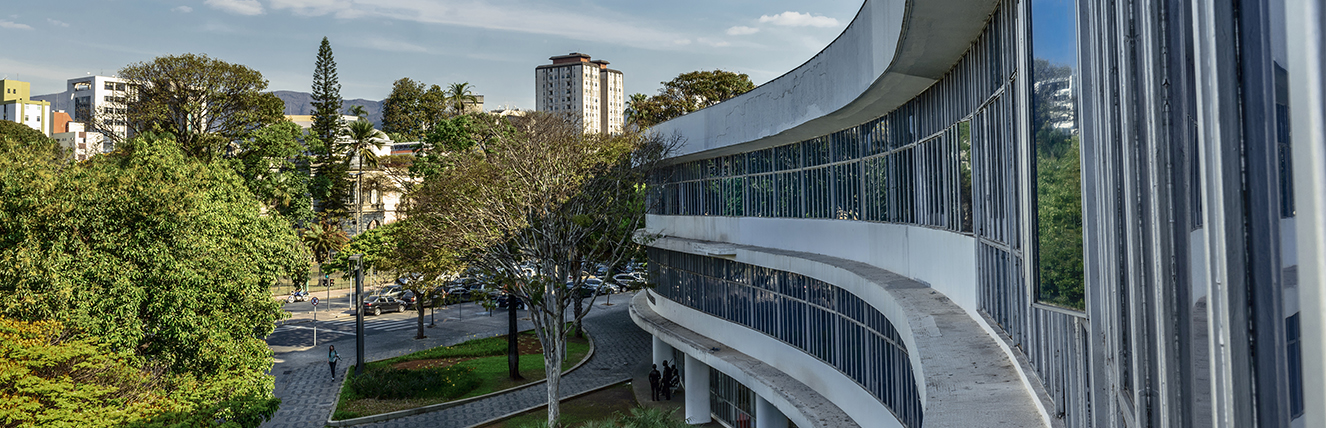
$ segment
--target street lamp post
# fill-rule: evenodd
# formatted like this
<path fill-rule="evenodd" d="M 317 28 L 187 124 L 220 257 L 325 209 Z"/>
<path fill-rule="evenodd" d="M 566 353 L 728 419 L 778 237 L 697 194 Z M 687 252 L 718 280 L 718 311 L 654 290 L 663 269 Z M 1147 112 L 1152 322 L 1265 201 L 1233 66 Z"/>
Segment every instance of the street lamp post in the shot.
<path fill-rule="evenodd" d="M 356 254 L 349 257 L 350 262 L 354 267 L 355 295 L 356 319 L 356 356 L 357 362 L 355 370 L 356 375 L 362 374 L 364 367 L 364 354 L 365 350 L 364 337 L 364 325 L 362 303 L 357 301 L 362 299 L 362 284 L 363 280 L 362 263 L 362 254 Z"/>

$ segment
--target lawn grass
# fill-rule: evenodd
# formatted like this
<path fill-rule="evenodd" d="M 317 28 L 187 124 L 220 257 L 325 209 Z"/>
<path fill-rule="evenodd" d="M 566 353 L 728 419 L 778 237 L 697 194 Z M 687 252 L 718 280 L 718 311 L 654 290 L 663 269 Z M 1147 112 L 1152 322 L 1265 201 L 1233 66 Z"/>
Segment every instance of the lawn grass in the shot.
<path fill-rule="evenodd" d="M 354 376 L 347 374 L 333 419 L 341 420 L 401 410 L 478 396 L 542 380 L 545 376 L 542 353 L 521 355 L 519 359 L 520 372 L 526 379 L 518 381 L 509 380 L 506 353 L 507 345 L 505 335 L 468 341 L 454 346 L 433 348 L 398 357 L 367 364 L 365 375 L 378 376 L 372 380 L 395 379 L 403 370 L 393 368 L 397 364 L 412 361 L 451 358 L 471 358 L 451 365 L 445 369 L 407 370 L 415 378 L 403 379 L 401 385 L 407 386 L 405 396 L 388 398 L 368 398 L 356 393 Z M 589 350 L 588 340 L 570 337 L 567 344 L 567 354 L 561 370 L 568 370 L 587 357 Z M 522 336 L 533 337 L 533 331 L 525 331 Z M 394 372 L 396 376 L 383 376 Z"/>
<path fill-rule="evenodd" d="M 560 408 L 561 414 L 559 421 L 565 428 L 577 427 L 588 422 L 601 421 L 614 421 L 618 414 L 627 414 L 637 405 L 632 392 L 630 383 L 628 382 L 561 402 Z M 542 407 L 504 420 L 481 426 L 481 428 L 518 428 L 538 426 L 547 420 L 546 409 Z"/>
<path fill-rule="evenodd" d="M 721 424 L 714 422 L 698 425 L 688 425 L 678 413 L 681 409 L 656 406 L 642 407 L 635 399 L 630 381 L 573 398 L 562 400 L 560 404 L 560 412 L 559 425 L 565 428 L 606 427 L 655 428 L 722 428 Z M 546 407 L 540 407 L 512 417 L 480 426 L 480 428 L 546 428 Z"/>

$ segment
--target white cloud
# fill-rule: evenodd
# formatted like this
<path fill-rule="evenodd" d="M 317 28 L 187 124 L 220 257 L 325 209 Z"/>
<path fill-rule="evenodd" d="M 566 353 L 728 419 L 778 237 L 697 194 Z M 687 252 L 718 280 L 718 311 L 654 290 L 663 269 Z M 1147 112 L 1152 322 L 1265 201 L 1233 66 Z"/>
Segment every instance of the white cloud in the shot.
<path fill-rule="evenodd" d="M 726 30 L 727 35 L 748 35 L 757 33 L 761 30 L 759 28 L 755 28 L 743 26 L 734 26 Z"/>
<path fill-rule="evenodd" d="M 259 15 L 264 13 L 263 6 L 256 0 L 206 0 L 205 3 L 213 8 L 231 13 L 242 15 Z"/>
<path fill-rule="evenodd" d="M 838 21 L 833 18 L 822 16 L 814 16 L 808 13 L 803 13 L 787 11 L 780 14 L 772 15 L 764 15 L 759 18 L 759 23 L 771 23 L 775 25 L 799 27 L 805 26 L 822 27 L 833 27 L 838 25 Z"/>
<path fill-rule="evenodd" d="M 10 29 L 25 30 L 34 30 L 31 26 L 25 24 L 17 23 L 9 21 L 0 20 L 0 28 Z"/>
<path fill-rule="evenodd" d="M 69 27 L 69 24 L 61 21 L 49 18 L 47 18 L 47 22 L 51 24 L 52 25 L 62 27 Z"/>
<path fill-rule="evenodd" d="M 679 40 L 674 40 L 673 43 L 680 46 L 684 46 L 688 45 L 692 43 L 692 41 L 688 39 L 677 39 Z"/>
<path fill-rule="evenodd" d="M 725 47 L 730 45 L 730 43 L 726 41 L 709 39 L 705 38 L 697 38 L 696 41 L 712 47 Z"/>
<path fill-rule="evenodd" d="M 341 16 L 341 14 L 354 12 L 353 4 L 347 0 L 270 0 L 270 7 L 275 10 L 284 9 L 288 9 L 297 14 L 309 16 L 319 16 L 331 13 L 336 15 L 341 18 L 351 18 L 355 16 Z"/>
<path fill-rule="evenodd" d="M 687 36 L 681 32 L 668 28 L 661 28 L 640 18 L 592 6 L 570 9 L 536 0 L 457 0 L 442 2 L 434 0 L 271 0 L 267 3 L 272 10 L 287 10 L 295 14 L 309 16 L 331 16 L 342 19 L 368 18 L 394 20 L 492 30 L 515 33 L 563 37 L 575 40 L 602 42 L 606 41 L 618 45 L 657 49 L 673 46 L 675 41 Z M 565 25 L 571 21 L 578 25 Z M 583 31 L 591 27 L 595 31 Z"/>
<path fill-rule="evenodd" d="M 427 53 L 428 49 L 426 47 L 406 42 L 374 36 L 362 39 L 358 38 L 353 38 L 347 43 L 353 46 L 389 52 L 408 53 Z"/>
<path fill-rule="evenodd" d="M 193 11 L 193 8 L 192 8 L 188 6 L 183 6 L 183 5 L 171 9 L 171 11 L 181 13 L 189 13 Z"/>

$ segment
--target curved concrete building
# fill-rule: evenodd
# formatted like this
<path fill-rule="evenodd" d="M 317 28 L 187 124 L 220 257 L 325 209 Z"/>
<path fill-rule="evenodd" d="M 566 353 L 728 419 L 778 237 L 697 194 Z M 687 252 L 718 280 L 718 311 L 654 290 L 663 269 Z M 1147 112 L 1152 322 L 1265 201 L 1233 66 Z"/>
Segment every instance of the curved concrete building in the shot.
<path fill-rule="evenodd" d="M 818 55 L 784 75 L 723 103 L 659 124 L 653 131 L 685 141 L 651 180 L 647 227 L 652 288 L 631 300 L 633 321 L 654 336 L 654 362 L 679 366 L 689 423 L 716 421 L 731 427 L 978 427 L 982 426 L 1113 427 L 1326 427 L 1322 351 L 1323 200 L 1326 164 L 1323 156 L 1322 15 L 1319 6 L 1273 1 L 1182 0 L 1122 3 L 1110 1 L 867 0 L 844 32 Z"/>

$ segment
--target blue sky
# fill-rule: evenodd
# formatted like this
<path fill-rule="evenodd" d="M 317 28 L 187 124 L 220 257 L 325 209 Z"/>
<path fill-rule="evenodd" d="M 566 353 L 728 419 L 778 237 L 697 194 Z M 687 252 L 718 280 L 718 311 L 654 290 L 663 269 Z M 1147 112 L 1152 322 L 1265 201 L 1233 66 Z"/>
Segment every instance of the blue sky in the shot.
<path fill-rule="evenodd" d="M 142 0 L 30 1 L 10 1 L 0 18 L 0 39 L 10 41 L 0 55 L 0 76 L 32 83 L 34 95 L 64 91 L 66 79 L 91 74 L 109 75 L 125 65 L 168 54 L 199 53 L 259 70 L 270 82 L 270 90 L 309 91 L 317 47 L 323 35 L 329 37 L 336 57 L 343 98 L 384 99 L 394 81 L 404 76 L 430 84 L 471 83 L 490 109 L 502 105 L 533 109 L 533 67 L 549 62 L 547 57 L 578 51 L 609 61 L 611 67 L 625 72 L 626 93 L 655 93 L 663 82 L 687 71 L 721 69 L 746 73 L 759 85 L 805 62 L 839 35 L 859 10 L 862 1 L 708 0 L 636 1 L 584 0 Z"/>
<path fill-rule="evenodd" d="M 1076 68 L 1075 10 L 1075 2 L 1071 0 L 1033 0 L 1032 5 L 1033 26 L 1032 33 L 1034 57 L 1047 59 L 1053 64 L 1062 64 Z"/>

